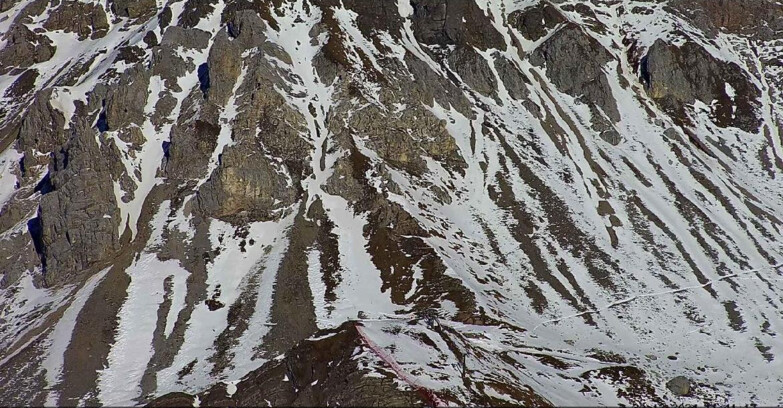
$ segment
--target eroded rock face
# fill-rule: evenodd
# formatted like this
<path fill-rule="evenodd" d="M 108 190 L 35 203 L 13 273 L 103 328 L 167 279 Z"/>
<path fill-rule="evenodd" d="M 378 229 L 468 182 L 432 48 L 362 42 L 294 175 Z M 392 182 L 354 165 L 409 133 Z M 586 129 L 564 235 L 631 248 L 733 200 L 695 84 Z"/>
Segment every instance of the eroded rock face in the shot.
<path fill-rule="evenodd" d="M 496 30 L 487 16 L 477 5 L 473 0 L 414 0 L 410 2 L 414 10 L 413 21 L 414 33 L 420 41 L 426 44 L 448 45 L 453 44 L 470 45 L 483 50 L 490 48 L 505 49 L 505 43 L 500 33 Z"/>
<path fill-rule="evenodd" d="M 110 3 L 111 10 L 117 15 L 121 17 L 128 17 L 134 19 L 140 19 L 154 15 L 157 9 L 157 4 L 156 0 L 111 0 Z"/>
<path fill-rule="evenodd" d="M 236 389 L 229 394 L 226 385 L 219 385 L 197 395 L 201 406 L 205 407 L 232 404 L 239 406 L 256 406 L 268 404 L 275 406 L 324 406 L 333 404 L 343 406 L 425 406 L 428 402 L 420 393 L 410 390 L 400 390 L 391 378 L 369 377 L 368 372 L 354 356 L 356 352 L 371 353 L 363 342 L 353 323 L 345 323 L 337 329 L 317 332 L 313 340 L 303 341 L 286 353 L 283 358 L 271 361 L 236 384 Z M 182 393 L 171 393 L 150 402 L 149 407 L 171 407 L 191 404 L 196 396 Z M 384 396 L 382 400 L 377 399 L 380 394 Z"/>
<path fill-rule="evenodd" d="M 776 2 L 764 0 L 747 0 L 740 2 L 725 0 L 677 0 L 669 3 L 671 8 L 681 14 L 707 33 L 713 36 L 720 32 L 736 33 L 762 39 L 770 39 L 779 38 L 783 28 L 783 5 Z"/>
<path fill-rule="evenodd" d="M 195 179 L 206 177 L 207 166 L 214 150 L 217 145 L 217 139 L 221 130 L 216 105 L 201 103 L 199 95 L 194 92 L 185 102 L 185 112 L 188 120 L 178 124 L 173 127 L 170 141 L 165 148 L 166 154 L 164 165 L 164 169 L 169 177 L 181 180 Z"/>
<path fill-rule="evenodd" d="M 209 85 L 206 91 L 209 100 L 214 103 L 221 106 L 225 104 L 233 92 L 234 85 L 241 72 L 241 66 L 242 62 L 241 53 L 238 42 L 230 38 L 227 30 L 223 30 L 217 37 L 208 57 L 206 71 Z"/>
<path fill-rule="evenodd" d="M 474 89 L 481 94 L 485 96 L 490 96 L 494 94 L 497 88 L 497 80 L 486 59 L 476 52 L 474 48 L 470 47 L 460 47 L 448 57 L 448 62 L 462 79 Z"/>
<path fill-rule="evenodd" d="M 750 81 L 736 64 L 719 60 L 699 45 L 689 41 L 681 46 L 669 44 L 662 40 L 658 40 L 650 48 L 641 62 L 640 71 L 649 95 L 664 108 L 682 117 L 685 105 L 693 104 L 697 100 L 711 107 L 711 114 L 718 125 L 723 127 L 732 126 L 750 132 L 757 132 L 760 122 L 757 111 L 760 92 Z"/>
<path fill-rule="evenodd" d="M 117 130 L 125 126 L 132 124 L 139 125 L 143 123 L 144 119 L 144 111 L 148 95 L 149 79 L 149 71 L 140 67 L 133 68 L 129 75 L 123 77 L 119 84 L 110 88 L 105 104 L 105 117 L 108 130 Z"/>
<path fill-rule="evenodd" d="M 0 74 L 4 74 L 10 72 L 14 67 L 23 68 L 27 68 L 34 64 L 47 61 L 54 55 L 56 48 L 48 38 L 42 35 L 36 34 L 22 24 L 13 24 L 9 30 L 2 37 L 5 42 L 5 46 L 0 49 L 0 61 L 4 61 L 0 68 Z"/>
<path fill-rule="evenodd" d="M 36 96 L 21 125 L 18 138 L 19 142 L 19 147 L 26 155 L 25 166 L 28 167 L 37 164 L 46 163 L 46 157 L 42 158 L 35 152 L 46 153 L 52 151 L 67 141 L 68 135 L 64 129 L 65 125 L 65 117 L 61 112 L 53 108 L 50 102 L 52 91 L 48 90 L 41 92 Z"/>
<path fill-rule="evenodd" d="M 109 27 L 106 15 L 103 8 L 96 4 L 90 3 L 84 3 L 73 0 L 64 0 L 59 7 L 54 10 L 49 16 L 45 22 L 44 27 L 49 30 L 62 30 L 66 32 L 76 32 L 81 40 L 88 38 L 95 39 L 102 38 L 108 31 Z"/>
<path fill-rule="evenodd" d="M 198 207 L 205 215 L 222 219 L 246 219 L 255 221 L 276 219 L 276 211 L 292 205 L 299 194 L 297 187 L 291 183 L 286 174 L 281 174 L 255 146 L 241 144 L 228 147 L 221 156 L 219 166 L 209 179 L 199 190 L 197 198 Z"/>
<path fill-rule="evenodd" d="M 185 28 L 193 28 L 205 17 L 214 10 L 217 0 L 186 0 L 183 9 L 182 15 L 180 16 L 179 25 Z"/>
<path fill-rule="evenodd" d="M 542 1 L 531 7 L 515 11 L 510 14 L 508 18 L 508 24 L 512 27 L 517 30 L 526 38 L 532 41 L 536 41 L 544 37 L 547 33 L 558 25 L 567 21 L 564 15 L 553 5 L 546 1 Z"/>
<path fill-rule="evenodd" d="M 494 56 L 496 70 L 499 77 L 510 96 L 516 100 L 525 100 L 529 94 L 527 88 L 527 84 L 529 84 L 529 80 L 519 69 L 514 63 L 499 53 L 495 53 Z"/>
<path fill-rule="evenodd" d="M 229 13 L 223 15 L 227 17 L 226 27 L 227 33 L 234 39 L 238 40 L 242 45 L 242 49 L 247 49 L 261 46 L 266 39 L 267 22 L 262 19 L 257 12 L 252 9 L 241 9 L 234 11 L 229 9 Z"/>
<path fill-rule="evenodd" d="M 317 0 L 313 2 L 322 8 L 333 7 L 338 7 L 343 4 L 346 9 L 351 10 L 357 14 L 357 27 L 361 32 L 370 37 L 374 31 L 384 30 L 393 36 L 398 36 L 403 24 L 403 21 L 398 11 L 398 2 L 395 0 L 380 0 L 374 1 L 352 0 L 341 1 L 337 0 Z"/>
<path fill-rule="evenodd" d="M 17 282 L 19 278 L 27 271 L 41 266 L 40 258 L 36 251 L 35 246 L 29 234 L 23 231 L 10 236 L 0 242 L 0 252 L 10 255 L 0 258 L 0 267 L 4 272 L 2 278 L 0 278 L 0 289 L 4 289 Z M 9 209 L 5 208 L 2 210 L 6 211 Z"/>
<path fill-rule="evenodd" d="M 387 115 L 372 108 L 367 108 L 363 115 L 355 116 L 350 124 L 351 129 L 359 135 L 366 135 L 368 144 L 384 159 L 394 166 L 405 170 L 410 173 L 420 175 L 425 173 L 427 169 L 426 163 L 422 156 L 427 155 L 442 161 L 449 168 L 459 169 L 465 165 L 455 141 L 446 131 L 444 122 L 433 117 L 428 111 L 415 107 L 403 111 L 399 116 Z"/>
<path fill-rule="evenodd" d="M 182 47 L 186 49 L 202 50 L 208 46 L 210 34 L 202 30 L 195 28 L 185 28 L 178 26 L 170 26 L 164 31 L 161 43 L 162 46 L 167 46 L 173 48 Z"/>
<path fill-rule="evenodd" d="M 613 121 L 619 121 L 619 113 L 607 79 L 604 70 L 606 66 L 612 59 L 611 54 L 594 38 L 587 33 L 578 25 L 571 23 L 563 26 L 533 52 L 530 58 L 531 63 L 546 68 L 547 75 L 560 90 L 585 102 L 594 104 L 598 107 Z"/>
<path fill-rule="evenodd" d="M 21 98 L 35 88 L 35 82 L 39 74 L 36 69 L 27 69 L 15 80 L 12 86 L 8 88 L 4 94 L 5 97 L 14 98 Z"/>
<path fill-rule="evenodd" d="M 50 190 L 41 199 L 38 215 L 40 226 L 40 243 L 42 261 L 45 269 L 45 280 L 48 285 L 55 285 L 74 280 L 71 274 L 79 275 L 85 272 L 99 261 L 106 259 L 108 255 L 119 249 L 120 212 L 116 203 L 112 174 L 119 174 L 122 166 L 116 146 L 111 142 L 104 139 L 99 145 L 91 128 L 82 120 L 75 123 L 72 137 L 64 147 L 56 153 L 52 162 L 49 176 Z"/>

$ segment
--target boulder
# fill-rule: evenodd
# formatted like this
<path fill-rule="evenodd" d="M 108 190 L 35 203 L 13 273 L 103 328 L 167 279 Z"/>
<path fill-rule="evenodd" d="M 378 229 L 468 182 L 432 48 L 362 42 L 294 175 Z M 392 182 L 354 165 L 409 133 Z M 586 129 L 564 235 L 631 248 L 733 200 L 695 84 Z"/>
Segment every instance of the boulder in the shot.
<path fill-rule="evenodd" d="M 673 378 L 666 383 L 666 387 L 676 396 L 686 396 L 690 394 L 691 390 L 691 382 L 687 377 L 683 376 L 678 376 Z"/>

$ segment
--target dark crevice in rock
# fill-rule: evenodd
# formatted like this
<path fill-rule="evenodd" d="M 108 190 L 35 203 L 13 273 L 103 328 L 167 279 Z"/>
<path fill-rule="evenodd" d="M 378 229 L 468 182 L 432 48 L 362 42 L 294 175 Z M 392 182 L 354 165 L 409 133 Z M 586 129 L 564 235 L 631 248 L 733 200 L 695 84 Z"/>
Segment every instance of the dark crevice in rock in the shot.
<path fill-rule="evenodd" d="M 199 83 L 199 88 L 205 97 L 210 87 L 210 72 L 209 67 L 207 63 L 204 63 L 199 66 L 197 71 Z"/>
<path fill-rule="evenodd" d="M 44 249 L 43 238 L 42 234 L 43 232 L 40 215 L 35 217 L 27 222 L 28 231 L 33 242 L 36 253 L 40 256 L 43 269 L 46 270 L 46 260 L 43 254 Z"/>
<path fill-rule="evenodd" d="M 106 114 L 105 110 L 100 112 L 98 119 L 96 123 L 96 127 L 99 132 L 105 132 L 109 131 L 108 122 L 107 124 Z"/>

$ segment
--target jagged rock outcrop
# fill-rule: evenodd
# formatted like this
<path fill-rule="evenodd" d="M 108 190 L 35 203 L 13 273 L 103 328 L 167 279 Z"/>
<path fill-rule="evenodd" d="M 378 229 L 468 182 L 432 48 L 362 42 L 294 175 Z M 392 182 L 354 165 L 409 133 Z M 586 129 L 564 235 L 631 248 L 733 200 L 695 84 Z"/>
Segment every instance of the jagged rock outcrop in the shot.
<path fill-rule="evenodd" d="M 127 17 L 133 19 L 140 19 L 154 15 L 157 8 L 157 4 L 156 0 L 110 0 L 109 5 L 114 14 L 121 17 Z"/>
<path fill-rule="evenodd" d="M 197 197 L 198 208 L 207 216 L 222 219 L 241 219 L 251 221 L 271 220 L 276 218 L 278 211 L 292 205 L 300 194 L 288 174 L 279 171 L 255 145 L 237 144 L 226 148 L 220 156 L 220 162 L 214 173 L 199 190 Z"/>
<path fill-rule="evenodd" d="M 512 61 L 498 53 L 493 55 L 494 58 L 495 68 L 499 77 L 510 97 L 516 100 L 526 100 L 529 93 L 527 87 L 530 83 L 530 81 Z"/>
<path fill-rule="evenodd" d="M 494 27 L 489 18 L 474 1 L 466 0 L 412 0 L 411 4 L 413 11 L 412 21 L 414 33 L 422 43 L 432 45 L 449 45 L 472 46 L 482 50 L 493 48 L 504 49 L 504 42 L 502 36 Z"/>
<path fill-rule="evenodd" d="M 105 139 L 98 142 L 88 124 L 81 120 L 76 122 L 70 139 L 62 148 L 55 152 L 50 170 L 47 191 L 41 198 L 38 216 L 41 231 L 33 237 L 38 241 L 45 273 L 44 277 L 47 285 L 56 285 L 75 281 L 77 276 L 86 272 L 99 261 L 106 260 L 108 256 L 119 249 L 121 220 L 115 197 L 112 176 L 120 171 L 122 166 L 116 146 Z"/>
<path fill-rule="evenodd" d="M 497 80 L 486 59 L 476 52 L 474 48 L 470 47 L 461 47 L 456 50 L 449 56 L 447 60 L 450 65 L 465 83 L 482 95 L 489 97 L 496 93 L 497 85 Z"/>
<path fill-rule="evenodd" d="M 185 1 L 179 23 L 183 28 L 193 28 L 201 22 L 205 18 L 214 11 L 218 2 L 217 0 L 185 0 Z"/>
<path fill-rule="evenodd" d="M 66 32 L 75 32 L 81 41 L 87 38 L 94 39 L 101 38 L 107 34 L 109 27 L 107 17 L 103 7 L 96 4 L 84 3 L 73 0 L 64 0 L 59 6 L 51 12 L 44 26 L 49 30 L 62 30 Z"/>
<path fill-rule="evenodd" d="M 509 26 L 517 30 L 527 39 L 531 41 L 537 41 L 544 37 L 553 29 L 558 25 L 568 21 L 566 17 L 559 11 L 557 7 L 547 1 L 542 1 L 532 6 L 511 12 L 508 17 L 508 22 Z"/>
<path fill-rule="evenodd" d="M 0 74 L 7 74 L 14 68 L 27 68 L 35 64 L 47 61 L 54 55 L 56 48 L 48 37 L 36 34 L 23 24 L 12 24 L 9 30 L 3 34 L 2 38 L 5 43 L 4 47 L 0 50 L 0 59 L 4 62 L 0 68 Z"/>
<path fill-rule="evenodd" d="M 226 30 L 217 36 L 215 42 L 210 50 L 210 54 L 206 62 L 205 73 L 207 77 L 208 85 L 204 90 L 208 97 L 209 101 L 220 106 L 226 105 L 225 104 L 233 93 L 235 83 L 241 72 L 242 57 L 241 59 L 242 50 L 236 41 L 232 39 Z"/>
<path fill-rule="evenodd" d="M 438 119 L 424 109 L 412 107 L 401 112 L 397 115 L 389 115 L 369 106 L 362 115 L 353 117 L 349 124 L 349 129 L 341 132 L 366 135 L 368 140 L 368 145 L 389 164 L 413 174 L 422 175 L 428 170 L 423 154 L 441 161 L 446 168 L 458 170 L 466 167 L 454 139 L 448 135 L 444 121 Z M 335 125 L 335 133 L 340 132 Z"/>
<path fill-rule="evenodd" d="M 650 48 L 641 63 L 640 72 L 649 94 L 654 99 L 665 109 L 672 111 L 677 116 L 683 119 L 685 104 L 692 104 L 697 100 L 710 107 L 710 112 L 717 124 L 722 127 L 733 126 L 749 132 L 756 132 L 761 123 L 757 113 L 759 105 L 759 90 L 747 77 L 736 63 L 722 61 L 713 56 L 702 47 L 689 40 L 680 46 L 670 44 L 662 40 L 657 40 Z"/>
<path fill-rule="evenodd" d="M 65 128 L 66 119 L 62 113 L 51 106 L 52 90 L 44 90 L 37 94 L 27 111 L 20 128 L 18 136 L 18 146 L 25 154 L 23 172 L 37 164 L 45 164 L 49 161 L 46 153 L 54 151 L 60 146 L 66 142 L 69 136 Z"/>
<path fill-rule="evenodd" d="M 783 29 L 783 21 L 779 18 L 783 11 L 783 4 L 762 0 L 748 0 L 741 2 L 736 2 L 728 0 L 718 0 L 714 1 L 704 0 L 691 1 L 687 0 L 678 0 L 668 4 L 672 9 L 683 15 L 691 22 L 713 38 L 721 31 L 746 35 L 760 39 L 767 40 L 779 39 Z"/>
<path fill-rule="evenodd" d="M 122 79 L 119 83 L 109 88 L 105 101 L 105 123 L 106 129 L 99 129 L 115 131 L 130 124 L 141 125 L 144 120 L 144 112 L 148 96 L 149 80 L 149 71 L 141 67 L 133 68 Z"/>
<path fill-rule="evenodd" d="M 547 75 L 557 87 L 561 91 L 600 108 L 602 113 L 615 122 L 620 120 L 618 109 L 605 73 L 605 68 L 612 59 L 611 55 L 598 41 L 576 24 L 570 23 L 560 28 L 539 46 L 535 50 L 530 58 L 531 63 L 546 68 Z"/>
<path fill-rule="evenodd" d="M 178 393 L 165 395 L 151 402 L 148 407 L 165 407 L 189 405 L 198 397 L 199 405 L 204 407 L 229 405 L 248 406 L 270 405 L 275 406 L 325 406 L 329 405 L 352 406 L 426 406 L 429 402 L 416 390 L 399 390 L 394 378 L 373 376 L 360 359 L 378 359 L 363 341 L 354 323 L 347 323 L 335 329 L 319 332 L 314 338 L 303 341 L 279 358 L 268 363 L 235 384 L 229 385 L 221 384 L 197 395 Z M 380 395 L 384 396 L 382 400 L 378 399 Z"/>
<path fill-rule="evenodd" d="M 10 98 L 22 98 L 34 89 L 36 80 L 39 74 L 36 69 L 27 69 L 22 72 L 4 94 L 5 97 Z"/>
<path fill-rule="evenodd" d="M 206 176 L 207 170 L 212 154 L 216 147 L 221 130 L 218 109 L 215 105 L 203 103 L 201 93 L 193 92 L 184 103 L 185 107 L 183 116 L 187 118 L 183 123 L 179 123 L 173 126 L 170 139 L 165 148 L 166 155 L 163 168 L 169 177 L 179 179 L 183 181 L 202 178 Z"/>

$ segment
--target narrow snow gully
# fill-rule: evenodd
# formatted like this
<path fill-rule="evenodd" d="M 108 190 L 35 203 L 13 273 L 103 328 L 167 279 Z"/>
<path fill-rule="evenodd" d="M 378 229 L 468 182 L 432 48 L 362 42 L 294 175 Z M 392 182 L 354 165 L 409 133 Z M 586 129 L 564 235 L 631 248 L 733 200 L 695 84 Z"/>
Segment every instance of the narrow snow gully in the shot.
<path fill-rule="evenodd" d="M 312 5 L 306 4 L 304 0 L 299 0 L 289 3 L 273 11 L 279 27 L 277 31 L 270 28 L 267 33 L 268 38 L 282 48 L 291 58 L 290 69 L 299 82 L 290 82 L 291 90 L 287 92 L 278 88 L 278 92 L 305 117 L 308 128 L 308 134 L 303 136 L 314 148 L 311 158 L 312 176 L 303 181 L 303 188 L 307 193 L 308 207 L 316 198 L 325 194 L 321 188 L 332 173 L 331 166 L 336 159 L 326 157 L 329 135 L 326 124 L 328 113 L 332 105 L 333 86 L 322 83 L 313 62 L 328 38 L 328 33 L 322 33 L 316 38 L 312 38 L 310 34 L 322 18 L 322 11 Z"/>

